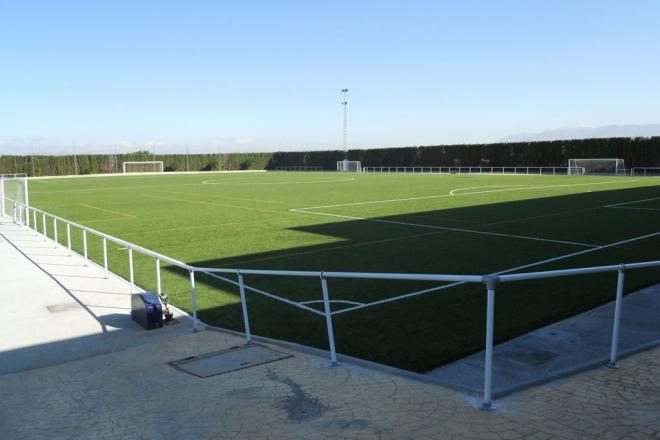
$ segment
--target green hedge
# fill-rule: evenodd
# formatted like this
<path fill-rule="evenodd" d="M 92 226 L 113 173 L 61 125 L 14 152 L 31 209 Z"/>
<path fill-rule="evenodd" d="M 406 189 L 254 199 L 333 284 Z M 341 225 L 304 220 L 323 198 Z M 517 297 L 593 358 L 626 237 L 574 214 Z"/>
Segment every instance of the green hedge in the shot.
<path fill-rule="evenodd" d="M 0 173 L 25 173 L 36 176 L 113 173 L 122 171 L 122 163 L 126 161 L 148 161 L 155 160 L 164 162 L 164 170 L 169 171 L 203 171 L 265 169 L 273 153 L 196 154 L 179 154 L 153 155 L 148 152 L 137 152 L 128 154 L 110 155 L 99 154 L 93 155 L 81 154 L 77 155 L 53 156 L 38 155 L 33 157 L 29 156 L 0 156 Z"/>
<path fill-rule="evenodd" d="M 348 151 L 348 159 L 361 161 L 364 166 L 566 166 L 569 158 L 623 158 L 627 167 L 647 167 L 660 166 L 660 137 L 645 138 L 619 138 L 485 144 L 426 146 L 353 150 Z M 27 173 L 35 176 L 53 175 L 91 174 L 121 171 L 121 163 L 125 161 L 162 160 L 166 171 L 254 170 L 263 169 L 274 169 L 280 166 L 321 166 L 327 170 L 336 170 L 336 162 L 344 158 L 343 152 L 338 151 L 319 151 L 256 153 L 202 154 L 171 154 L 154 156 L 147 151 L 116 155 L 81 155 L 55 156 L 0 156 L 0 173 Z"/>

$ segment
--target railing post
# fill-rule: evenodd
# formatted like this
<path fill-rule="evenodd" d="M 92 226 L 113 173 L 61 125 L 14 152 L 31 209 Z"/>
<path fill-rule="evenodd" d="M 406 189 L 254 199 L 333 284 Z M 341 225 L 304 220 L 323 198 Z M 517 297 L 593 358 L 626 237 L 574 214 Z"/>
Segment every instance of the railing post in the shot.
<path fill-rule="evenodd" d="M 33 209 L 33 227 L 35 232 L 38 232 L 37 219 L 37 215 L 36 210 Z"/>
<path fill-rule="evenodd" d="M 160 296 L 162 292 L 161 285 L 161 279 L 160 262 L 160 258 L 156 258 L 156 285 L 157 291 L 156 293 Z"/>
<path fill-rule="evenodd" d="M 493 411 L 495 408 L 492 402 L 492 370 L 493 348 L 494 310 L 496 284 L 500 279 L 495 276 L 483 277 L 487 287 L 487 304 L 486 327 L 486 339 L 484 373 L 484 385 L 483 402 L 479 409 L 486 411 Z"/>
<path fill-rule="evenodd" d="M 17 224 L 16 206 L 16 202 L 15 201 L 12 203 L 13 215 L 13 223 L 16 224 Z"/>
<path fill-rule="evenodd" d="M 87 242 L 87 238 L 86 229 L 83 229 L 83 253 L 85 266 L 89 265 L 88 264 L 88 255 Z"/>
<path fill-rule="evenodd" d="M 72 254 L 71 235 L 70 227 L 70 223 L 68 222 L 66 223 L 67 239 L 67 245 L 69 252 L 69 256 L 73 255 Z"/>
<path fill-rule="evenodd" d="M 133 255 L 132 248 L 128 247 L 129 267 L 129 273 L 130 289 L 130 293 L 134 293 L 134 274 L 133 259 Z"/>
<path fill-rule="evenodd" d="M 193 332 L 199 332 L 197 317 L 196 291 L 195 282 L 195 274 L 194 270 L 190 269 L 190 274 L 191 296 L 192 309 L 193 319 Z"/>
<path fill-rule="evenodd" d="M 0 216 L 5 216 L 5 200 L 4 183 L 4 179 L 1 175 L 0 178 Z"/>
<path fill-rule="evenodd" d="M 53 217 L 53 223 L 54 237 L 55 245 L 56 249 L 59 243 L 58 240 L 58 231 L 57 218 L 55 217 Z"/>
<path fill-rule="evenodd" d="M 335 346 L 334 335 L 331 312 L 329 300 L 328 288 L 327 284 L 327 280 L 321 272 L 321 281 L 325 314 L 328 336 L 330 352 L 331 366 L 337 366 L 340 364 L 337 360 Z"/>
<path fill-rule="evenodd" d="M 105 277 L 107 280 L 108 276 L 108 266 L 107 247 L 107 240 L 104 236 L 102 244 L 103 246 L 103 255 L 104 267 Z"/>
<path fill-rule="evenodd" d="M 606 366 L 614 369 L 619 368 L 617 361 L 620 322 L 622 299 L 624 287 L 625 269 L 625 265 L 622 264 L 620 269 L 618 271 L 617 284 L 616 299 L 615 304 L 612 337 L 610 359 Z"/>
<path fill-rule="evenodd" d="M 253 342 L 252 340 L 249 321 L 245 292 L 243 275 L 238 271 L 237 271 L 242 308 L 244 323 L 245 330 L 246 344 L 250 344 Z"/>
<path fill-rule="evenodd" d="M 42 215 L 42 228 L 43 228 L 42 232 L 44 236 L 44 241 L 47 241 L 47 232 L 46 219 L 46 215 L 44 212 Z"/>

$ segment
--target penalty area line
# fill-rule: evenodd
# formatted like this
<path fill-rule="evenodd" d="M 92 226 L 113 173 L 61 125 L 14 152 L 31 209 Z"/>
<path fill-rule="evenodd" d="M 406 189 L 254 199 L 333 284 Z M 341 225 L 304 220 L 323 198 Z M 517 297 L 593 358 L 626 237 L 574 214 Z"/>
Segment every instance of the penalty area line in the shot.
<path fill-rule="evenodd" d="M 325 213 L 310 211 L 291 211 L 303 214 L 310 214 L 357 220 L 396 225 L 416 227 L 474 234 L 517 239 L 555 243 L 560 244 L 594 248 L 599 246 L 593 244 L 561 240 L 550 239 L 539 237 L 527 236 L 501 233 L 460 228 L 455 228 L 417 223 L 413 223 L 389 220 L 377 219 L 360 217 L 337 214 Z"/>
<path fill-rule="evenodd" d="M 304 212 L 315 209 L 332 208 L 363 205 L 391 203 L 400 202 L 422 200 L 480 194 L 512 191 L 536 189 L 547 189 L 571 187 L 598 185 L 621 184 L 621 181 L 605 181 L 603 182 L 594 182 L 575 184 L 547 185 L 528 186 L 520 185 L 499 185 L 476 187 L 462 188 L 458 188 L 451 190 L 446 194 L 442 194 L 394 199 L 390 199 L 369 201 L 327 205 L 297 208 L 290 209 L 293 212 Z M 507 188 L 491 190 L 462 193 L 456 191 L 463 191 L 471 189 L 486 188 L 502 188 L 503 187 Z M 623 183 L 639 182 L 639 180 L 628 180 Z"/>
<path fill-rule="evenodd" d="M 660 235 L 660 231 L 600 246 L 593 248 L 567 254 L 538 261 L 519 266 L 496 272 L 489 274 L 492 276 L 502 275 L 537 266 L 558 261 L 576 256 L 582 255 L 617 246 L 624 244 L 658 236 Z M 345 313 L 373 306 L 413 297 L 462 285 L 468 282 L 456 282 L 423 290 L 409 293 L 348 308 L 332 312 L 332 315 Z"/>
<path fill-rule="evenodd" d="M 641 210 L 650 211 L 660 211 L 660 208 L 652 208 L 632 207 L 626 206 L 628 205 L 647 202 L 652 201 L 660 200 L 660 197 L 656 197 L 654 198 L 644 199 L 632 201 L 613 204 L 603 206 L 604 208 L 625 209 Z"/>

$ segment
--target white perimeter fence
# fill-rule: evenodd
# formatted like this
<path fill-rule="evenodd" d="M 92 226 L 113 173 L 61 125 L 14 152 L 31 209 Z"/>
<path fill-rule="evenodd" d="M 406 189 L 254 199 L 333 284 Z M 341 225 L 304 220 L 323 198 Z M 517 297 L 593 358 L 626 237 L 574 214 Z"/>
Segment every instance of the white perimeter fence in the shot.
<path fill-rule="evenodd" d="M 526 175 L 583 175 L 586 170 L 582 167 L 569 168 L 567 167 L 399 167 L 401 166 L 387 167 L 363 167 L 361 172 L 370 173 L 412 173 L 427 174 L 431 173 L 436 174 L 498 174 L 513 175 L 517 174 Z"/>
<path fill-rule="evenodd" d="M 660 167 L 637 167 L 625 169 L 620 169 L 612 173 L 588 173 L 584 167 L 484 167 L 417 167 L 395 166 L 389 167 L 387 166 L 377 167 L 370 166 L 362 168 L 362 172 L 369 173 L 387 173 L 404 174 L 408 173 L 419 174 L 486 174 L 509 175 L 606 175 L 629 176 L 653 176 L 660 177 Z"/>
<path fill-rule="evenodd" d="M 632 176 L 660 176 L 660 167 L 634 167 L 636 168 L 632 168 L 631 173 Z"/>
<path fill-rule="evenodd" d="M 8 199 L 13 209 L 13 213 L 5 213 L 17 223 L 30 229 L 26 220 L 32 217 L 31 229 L 58 244 L 58 222 L 66 225 L 66 245 L 70 253 L 76 252 L 71 247 L 71 228 L 81 230 L 85 263 L 89 262 L 87 251 L 88 233 L 102 239 L 103 259 L 103 268 L 107 277 L 109 273 L 107 247 L 108 240 L 128 249 L 129 280 L 131 292 L 135 291 L 133 253 L 136 252 L 154 258 L 157 293 L 161 294 L 161 260 L 188 271 L 192 307 L 193 331 L 198 331 L 195 274 L 202 273 L 239 287 L 246 343 L 252 343 L 246 295 L 248 291 L 288 304 L 325 318 L 331 365 L 338 365 L 336 352 L 332 316 L 436 291 L 460 284 L 471 283 L 485 284 L 486 290 L 486 325 L 483 400 L 480 409 L 492 411 L 492 383 L 494 312 L 496 287 L 501 283 L 609 272 L 618 272 L 612 329 L 610 354 L 608 366 L 617 368 L 617 355 L 625 270 L 660 267 L 660 261 L 652 261 L 572 269 L 510 274 L 472 275 L 382 273 L 264 270 L 196 267 L 158 253 L 24 204 Z M 392 297 L 366 304 L 349 301 L 339 301 L 352 306 L 332 311 L 328 279 L 355 279 L 447 282 L 452 283 L 420 291 Z M 297 277 L 315 278 L 319 280 L 322 297 L 317 301 L 297 302 L 246 284 L 243 279 L 244 275 Z M 48 237 L 47 221 L 53 224 L 53 237 Z M 323 303 L 323 311 L 317 310 L 307 304 Z M 639 238 L 645 238 L 660 235 L 659 231 Z M 42 222 L 39 226 L 38 216 Z M 234 276 L 235 280 L 227 277 Z"/>

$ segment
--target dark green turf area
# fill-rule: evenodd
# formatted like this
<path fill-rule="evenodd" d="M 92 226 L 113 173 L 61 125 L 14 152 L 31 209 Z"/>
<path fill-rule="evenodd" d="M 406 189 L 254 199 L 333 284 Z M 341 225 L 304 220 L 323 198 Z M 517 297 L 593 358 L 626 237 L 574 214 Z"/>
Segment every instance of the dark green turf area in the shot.
<path fill-rule="evenodd" d="M 29 181 L 32 205 L 195 266 L 238 268 L 470 274 L 487 274 L 660 231 L 660 178 L 574 176 L 398 175 L 317 173 L 262 173 L 210 174 L 98 177 Z M 338 352 L 422 372 L 483 348 L 485 321 L 485 286 L 465 285 L 333 316 Z M 497 288 L 495 338 L 499 342 L 614 299 L 616 274 L 606 274 L 503 284 Z M 325 318 L 250 292 L 248 302 L 253 333 L 326 348 Z M 209 324 L 242 330 L 240 299 L 235 288 L 205 275 L 198 275 L 199 317 Z M 653 237 L 533 267 L 531 271 L 660 259 L 660 237 Z M 438 285 L 420 282 L 344 280 L 329 280 L 331 299 L 369 302 Z M 319 279 L 249 276 L 246 283 L 297 301 L 321 300 Z M 164 264 L 163 287 L 179 307 L 190 311 L 190 290 L 186 273 Z M 155 260 L 135 253 L 136 282 L 145 289 L 155 289 Z M 660 270 L 643 270 L 628 273 L 625 288 L 629 292 L 660 280 Z M 111 244 L 109 254 L 111 271 L 128 277 L 127 251 Z M 89 237 L 89 256 L 101 262 L 101 240 Z M 81 250 L 81 234 L 76 230 L 74 248 Z M 65 238 L 64 226 L 59 227 L 60 242 Z M 613 208 L 604 206 L 646 200 Z M 334 311 L 347 306 L 335 302 Z"/>

